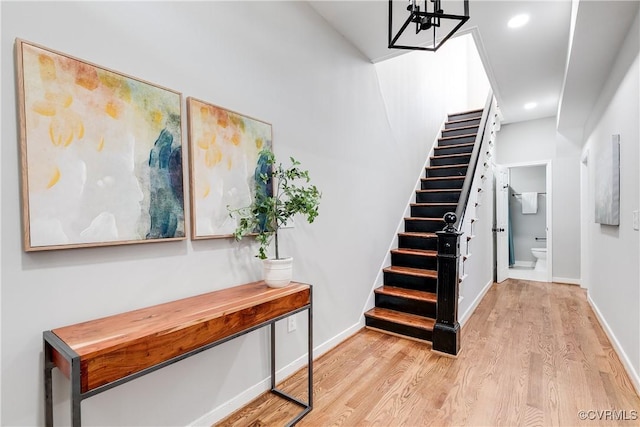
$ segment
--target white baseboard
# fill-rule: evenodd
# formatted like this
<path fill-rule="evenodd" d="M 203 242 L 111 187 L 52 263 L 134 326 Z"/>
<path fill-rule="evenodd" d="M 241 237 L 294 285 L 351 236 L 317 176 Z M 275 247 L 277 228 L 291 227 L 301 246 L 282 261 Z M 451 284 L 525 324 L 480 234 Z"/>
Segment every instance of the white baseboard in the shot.
<path fill-rule="evenodd" d="M 513 279 L 522 280 L 529 280 L 536 281 L 547 282 L 547 271 L 537 271 L 533 269 L 521 269 L 509 268 L 508 273 L 508 277 Z"/>
<path fill-rule="evenodd" d="M 459 318 L 459 323 L 461 327 L 467 322 L 488 291 L 492 285 L 494 283 L 492 279 L 483 287 L 481 291 L 473 301 L 467 310 Z"/>
<path fill-rule="evenodd" d="M 198 419 L 188 424 L 188 427 L 200 427 L 211 426 L 225 417 L 231 414 L 256 398 L 269 389 L 270 385 L 270 379 L 268 378 L 244 391 L 230 400 L 224 403 Z"/>
<path fill-rule="evenodd" d="M 569 278 L 558 277 L 554 277 L 553 276 L 552 281 L 556 283 L 568 284 L 577 285 L 581 285 L 581 279 Z"/>
<path fill-rule="evenodd" d="M 622 363 L 628 375 L 637 394 L 640 396 L 640 375 L 635 370 L 628 356 L 623 349 L 612 330 L 606 321 L 595 303 L 592 299 L 588 291 L 587 292 L 587 300 L 595 314 L 598 321 L 612 344 L 614 349 Z"/>
<path fill-rule="evenodd" d="M 204 415 L 189 424 L 188 427 L 208 427 L 228 416 L 243 407 L 266 391 L 270 389 L 271 381 L 268 377 L 256 384 Z M 314 360 L 330 350 L 364 327 L 364 320 L 361 320 L 334 337 L 315 347 L 313 351 Z M 276 377 L 280 379 L 288 377 L 307 364 L 307 353 L 301 356 L 276 372 Z"/>
<path fill-rule="evenodd" d="M 536 263 L 534 262 L 536 261 L 521 261 L 517 260 L 514 262 L 514 266 L 517 267 L 530 268 L 534 268 Z"/>

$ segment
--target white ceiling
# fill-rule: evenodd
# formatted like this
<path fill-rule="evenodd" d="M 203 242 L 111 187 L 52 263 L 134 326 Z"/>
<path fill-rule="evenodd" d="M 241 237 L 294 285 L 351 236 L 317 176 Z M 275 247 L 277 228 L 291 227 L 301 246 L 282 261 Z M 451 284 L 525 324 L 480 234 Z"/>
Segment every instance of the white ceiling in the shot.
<path fill-rule="evenodd" d="M 470 0 L 470 18 L 459 33 L 472 33 L 506 123 L 528 120 L 557 115 L 560 98 L 564 107 L 562 117 L 567 119 L 566 126 L 582 126 L 590 111 L 589 107 L 598 96 L 617 52 L 638 10 L 639 1 L 583 0 L 579 3 L 571 52 L 569 48 L 572 8 L 572 0 Z M 373 62 L 378 62 L 407 52 L 387 49 L 388 5 L 387 0 L 355 1 L 316 0 L 308 2 L 332 26 Z M 531 15 L 528 24 L 518 29 L 508 29 L 507 21 L 521 12 Z M 526 102 L 537 102 L 537 107 L 531 110 L 523 109 Z M 589 71 L 584 74 L 583 66 L 590 66 Z M 435 55 L 426 51 L 424 55 Z M 564 84 L 566 74 L 568 84 Z"/>

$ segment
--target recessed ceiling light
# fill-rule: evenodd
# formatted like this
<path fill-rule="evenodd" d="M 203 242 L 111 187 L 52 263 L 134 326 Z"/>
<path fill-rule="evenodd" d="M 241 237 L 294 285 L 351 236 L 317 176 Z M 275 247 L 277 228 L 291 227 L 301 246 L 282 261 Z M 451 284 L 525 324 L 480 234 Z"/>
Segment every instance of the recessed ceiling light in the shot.
<path fill-rule="evenodd" d="M 537 107 L 537 103 L 535 102 L 529 102 L 524 105 L 524 109 L 529 110 L 533 109 Z"/>
<path fill-rule="evenodd" d="M 529 15 L 527 14 L 520 14 L 511 18 L 508 22 L 508 27 L 511 28 L 519 28 L 527 24 L 529 20 Z"/>

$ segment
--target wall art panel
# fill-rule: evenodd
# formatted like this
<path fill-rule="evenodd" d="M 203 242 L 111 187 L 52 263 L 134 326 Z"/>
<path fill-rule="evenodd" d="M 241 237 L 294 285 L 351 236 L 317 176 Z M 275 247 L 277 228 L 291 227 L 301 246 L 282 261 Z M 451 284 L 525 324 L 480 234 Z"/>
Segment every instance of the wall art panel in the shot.
<path fill-rule="evenodd" d="M 24 243 L 26 251 L 177 240 L 185 238 L 184 202 L 181 127 L 181 94 L 155 85 L 22 40 L 17 40 L 17 69 L 20 110 Z"/>
<path fill-rule="evenodd" d="M 259 152 L 264 148 L 272 148 L 272 128 L 270 124 L 199 100 L 189 97 L 187 101 L 189 132 L 191 207 L 192 239 L 200 239 L 230 237 L 235 229 L 237 220 L 229 216 L 229 210 L 247 206 L 251 203 L 256 177 L 264 167 L 259 158 Z"/>

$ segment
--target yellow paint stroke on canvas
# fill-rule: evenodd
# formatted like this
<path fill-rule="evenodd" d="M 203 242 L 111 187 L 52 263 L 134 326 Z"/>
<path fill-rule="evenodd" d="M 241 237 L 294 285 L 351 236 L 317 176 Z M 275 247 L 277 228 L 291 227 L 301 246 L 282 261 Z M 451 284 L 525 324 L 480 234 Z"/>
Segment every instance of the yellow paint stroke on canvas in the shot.
<path fill-rule="evenodd" d="M 76 69 L 75 84 L 84 88 L 88 90 L 92 91 L 98 88 L 100 83 L 96 69 L 92 66 L 87 64 L 82 63 L 78 63 Z"/>
<path fill-rule="evenodd" d="M 118 107 L 115 103 L 110 101 L 109 103 L 108 101 L 105 107 L 105 112 L 111 117 L 115 119 L 117 119 L 120 114 L 119 108 Z"/>
<path fill-rule="evenodd" d="M 262 138 L 256 138 L 255 143 L 257 149 L 260 150 L 261 150 L 264 143 Z"/>
<path fill-rule="evenodd" d="M 78 139 L 82 139 L 84 136 L 84 132 L 85 130 L 84 125 L 80 119 L 79 119 L 76 125 L 76 131 L 77 137 Z"/>
<path fill-rule="evenodd" d="M 209 195 L 211 190 L 211 186 L 208 184 L 206 184 L 203 194 L 201 198 L 203 199 L 208 197 Z"/>
<path fill-rule="evenodd" d="M 222 152 L 218 146 L 214 145 L 207 150 L 205 154 L 205 164 L 208 168 L 212 168 L 222 160 Z"/>
<path fill-rule="evenodd" d="M 241 139 L 240 134 L 237 132 L 235 132 L 232 137 L 231 140 L 232 144 L 236 146 L 240 145 Z"/>
<path fill-rule="evenodd" d="M 70 110 L 64 110 L 52 117 L 49 127 L 49 134 L 51 141 L 54 146 L 62 146 L 66 147 L 70 145 L 74 138 L 74 133 L 80 140 L 84 135 L 84 126 L 79 115 Z"/>
<path fill-rule="evenodd" d="M 206 135 L 199 138 L 198 139 L 197 144 L 199 148 L 203 150 L 207 150 L 210 146 L 209 139 Z M 215 135 L 212 136 L 214 137 L 210 139 L 212 140 L 211 144 L 215 144 Z"/>
<path fill-rule="evenodd" d="M 52 81 L 56 79 L 56 69 L 54 60 L 50 56 L 43 54 L 39 54 L 38 58 L 40 69 L 40 74 L 42 81 Z"/>
<path fill-rule="evenodd" d="M 49 133 L 54 146 L 61 146 L 59 145 L 68 146 L 73 139 L 73 128 L 67 125 L 64 120 L 57 116 L 54 116 L 51 121 Z"/>
<path fill-rule="evenodd" d="M 219 110 L 218 113 L 217 125 L 222 128 L 227 128 L 229 124 L 229 120 L 228 113 L 224 111 Z"/>
<path fill-rule="evenodd" d="M 101 137 L 100 141 L 97 147 L 97 151 L 100 152 L 104 149 L 104 137 Z"/>
<path fill-rule="evenodd" d="M 51 92 L 49 91 L 45 93 L 45 99 L 50 102 L 54 104 L 62 106 L 63 108 L 67 108 L 71 105 L 73 101 L 73 97 L 69 94 L 64 92 Z"/>
<path fill-rule="evenodd" d="M 234 126 L 238 128 L 244 133 L 245 131 L 245 124 L 243 119 L 237 115 L 235 114 L 229 114 L 230 121 L 232 122 Z"/>
<path fill-rule="evenodd" d="M 61 109 L 68 108 L 72 104 L 73 100 L 72 96 L 66 93 L 62 93 L 46 92 L 44 96 L 45 100 L 37 100 L 32 105 L 32 110 L 39 114 L 46 116 L 53 116 Z"/>
<path fill-rule="evenodd" d="M 53 187 L 59 180 L 61 175 L 60 172 L 59 168 L 56 167 L 54 172 L 53 175 L 49 181 L 46 188 L 49 189 Z"/>
<path fill-rule="evenodd" d="M 151 118 L 153 122 L 153 123 L 157 125 L 162 124 L 163 116 L 162 112 L 158 110 L 153 110 L 155 111 L 151 112 Z"/>
<path fill-rule="evenodd" d="M 131 89 L 126 79 L 118 74 L 105 72 L 99 72 L 99 78 L 103 85 L 107 88 L 111 89 L 111 92 L 117 96 L 121 100 L 128 103 L 131 101 Z"/>
<path fill-rule="evenodd" d="M 40 101 L 35 101 L 32 105 L 32 110 L 37 113 L 44 116 L 54 116 L 56 113 L 56 109 L 55 105 L 48 101 L 44 101 L 38 100 Z"/>

